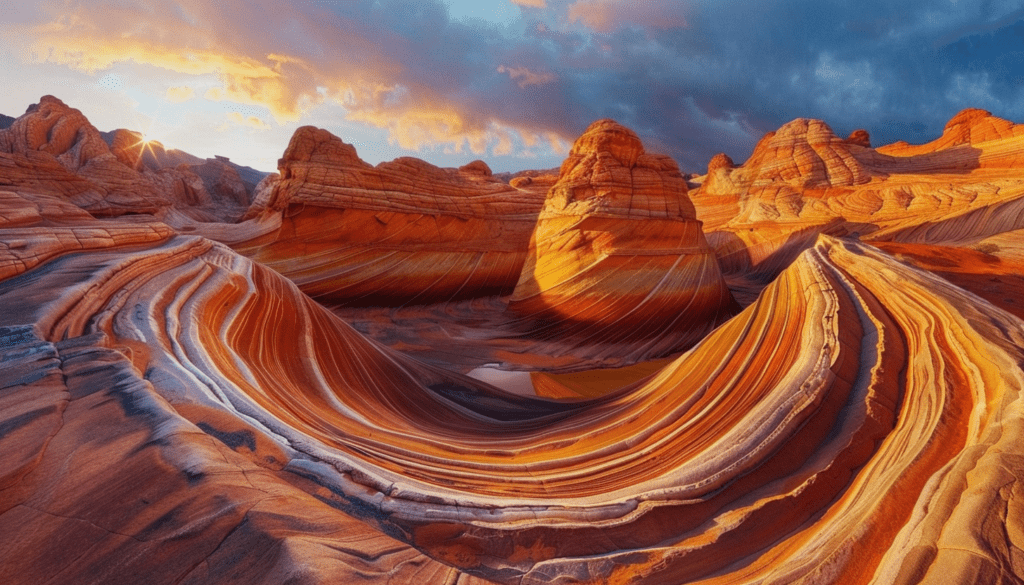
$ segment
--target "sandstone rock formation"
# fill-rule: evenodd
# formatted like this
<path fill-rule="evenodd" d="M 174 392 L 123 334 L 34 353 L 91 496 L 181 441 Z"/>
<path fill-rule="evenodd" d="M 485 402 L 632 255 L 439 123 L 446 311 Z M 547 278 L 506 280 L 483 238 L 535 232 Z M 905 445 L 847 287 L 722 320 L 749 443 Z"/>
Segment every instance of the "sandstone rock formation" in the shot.
<path fill-rule="evenodd" d="M 822 121 L 797 120 L 763 138 L 747 162 L 738 167 L 710 169 L 699 189 L 690 195 L 732 288 L 745 304 L 820 234 L 855 235 L 865 240 L 964 244 L 1014 229 L 1024 212 L 1024 191 L 1012 170 L 1024 162 L 1024 132 L 1021 127 L 978 110 L 965 110 L 952 119 L 940 139 L 918 147 L 899 144 L 872 149 L 865 140 L 839 140 Z"/>
<path fill-rule="evenodd" d="M 99 219 L 78 204 L 109 196 L 84 169 L 113 153 L 88 154 L 91 140 L 0 153 L 0 535 L 0 568 L 5 584 L 72 583 L 264 584 L 315 583 L 510 585 L 631 583 L 953 585 L 1024 582 L 1024 191 L 1017 168 L 963 162 L 964 155 L 1008 164 L 1024 137 L 1005 134 L 904 156 L 870 148 L 866 137 L 839 140 L 819 122 L 799 121 L 763 141 L 757 157 L 738 167 L 719 156 L 693 198 L 731 285 L 747 306 L 677 356 L 612 370 L 568 372 L 583 363 L 637 362 L 662 340 L 686 341 L 689 329 L 651 340 L 645 328 L 690 318 L 704 288 L 722 290 L 722 280 L 694 280 L 674 271 L 677 262 L 714 263 L 675 163 L 644 152 L 634 133 L 605 120 L 579 138 L 559 177 L 523 174 L 519 190 L 496 178 L 483 162 L 443 170 L 409 158 L 370 167 L 339 139 L 308 127 L 295 135 L 277 175 L 262 182 L 249 218 L 239 223 L 170 224 L 136 211 Z M 525 217 L 532 200 L 537 229 L 508 250 L 534 262 L 518 284 L 541 291 L 532 296 L 476 297 L 426 305 L 384 289 L 375 293 L 406 306 L 323 306 L 304 292 L 322 274 L 373 283 L 380 242 L 357 232 L 370 229 L 406 254 L 393 270 L 415 281 L 417 263 L 463 257 L 471 241 L 484 259 L 496 244 L 482 234 L 494 217 Z M 514 395 L 458 372 L 518 360 L 538 370 L 518 377 L 537 393 Z M 587 337 L 592 347 L 556 341 L 550 329 L 531 329 L 541 317 Z M 567 272 L 569 288 L 543 287 L 547 265 Z M 421 215 L 463 227 L 425 236 Z M 162 215 L 172 221 L 202 201 L 182 198 Z M 466 284 L 485 291 L 492 281 L 468 271 Z M 581 279 L 573 265 L 596 265 L 598 277 Z M 315 259 L 304 259 L 303 237 L 312 237 Z M 621 287 L 601 274 L 630 274 Z"/>
<path fill-rule="evenodd" d="M 942 136 L 926 144 L 914 146 L 902 141 L 878 148 L 879 152 L 903 157 L 931 153 L 958 147 L 974 145 L 1024 136 L 1024 126 L 993 116 L 990 112 L 979 109 L 969 108 L 958 113 L 946 124 Z"/>
<path fill-rule="evenodd" d="M 730 315 L 732 301 L 687 195 L 687 186 L 674 161 L 666 156 L 647 154 L 635 133 L 609 119 L 594 122 L 573 146 L 561 169 L 559 179 L 549 192 L 530 242 L 529 254 L 510 300 L 509 310 L 525 317 L 542 319 L 548 337 L 591 337 L 605 344 L 671 334 L 677 346 L 686 346 L 687 335 L 698 340 Z"/>
<path fill-rule="evenodd" d="M 912 269 L 862 244 L 823 239 L 779 276 L 747 310 L 648 381 L 594 400 L 562 402 L 510 397 L 369 343 L 274 273 L 204 239 L 178 236 L 115 253 L 85 252 L 52 260 L 47 271 L 0 280 L 4 420 L 0 529 L 21 535 L 0 549 L 0 562 L 25 584 L 60 576 L 71 581 L 226 582 L 268 583 L 296 579 L 414 583 L 467 577 L 467 583 L 665 582 L 977 583 L 1012 577 L 1018 543 L 989 526 L 1018 526 L 1023 519 L 1016 503 L 1021 454 L 1024 322 L 927 273 Z"/>
<path fill-rule="evenodd" d="M 221 221 L 237 219 L 250 202 L 240 178 L 227 176 L 232 171 L 216 161 L 195 167 L 180 164 L 174 168 L 160 166 L 175 156 L 183 160 L 202 160 L 183 153 L 171 156 L 157 143 L 144 143 L 141 134 L 124 130 L 111 133 L 109 146 L 102 135 L 79 110 L 71 108 L 53 96 L 44 96 L 8 127 L 0 131 L 0 166 L 11 170 L 0 175 L 0 187 L 18 191 L 58 194 L 68 198 L 78 206 L 97 216 L 115 216 L 127 214 L 147 214 L 161 217 L 171 209 L 199 221 Z"/>
<path fill-rule="evenodd" d="M 279 163 L 280 178 L 260 190 L 247 218 L 257 218 L 270 214 L 282 214 L 280 230 L 235 246 L 237 250 L 289 277 L 314 298 L 329 304 L 397 305 L 408 303 L 427 303 L 510 293 L 527 256 L 527 244 L 548 183 L 533 180 L 514 187 L 495 178 L 482 161 L 459 169 L 442 169 L 411 157 L 371 166 L 359 159 L 354 147 L 322 129 L 298 128 Z"/>

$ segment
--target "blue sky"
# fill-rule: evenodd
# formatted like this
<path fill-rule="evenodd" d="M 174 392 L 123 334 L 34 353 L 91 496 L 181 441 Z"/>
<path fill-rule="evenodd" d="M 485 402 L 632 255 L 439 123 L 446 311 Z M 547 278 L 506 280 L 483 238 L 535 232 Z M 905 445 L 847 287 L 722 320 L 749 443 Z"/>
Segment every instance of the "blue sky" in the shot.
<path fill-rule="evenodd" d="M 685 171 L 700 172 L 717 151 L 742 162 L 763 133 L 799 116 L 824 119 L 840 134 L 867 128 L 875 146 L 901 139 L 921 143 L 939 135 L 946 121 L 964 107 L 979 107 L 1024 123 L 1024 1 L 907 0 L 902 2 L 779 0 L 328 0 L 184 2 L 165 0 L 90 2 L 0 0 L 0 61 L 5 90 L 0 97 L 0 113 L 16 116 L 42 95 L 53 94 L 82 111 L 102 130 L 124 127 L 146 131 L 154 138 L 201 156 L 226 155 L 241 163 L 272 171 L 295 128 L 307 124 L 324 127 L 352 143 L 369 163 L 413 155 L 442 166 L 457 166 L 481 157 L 496 170 L 557 167 L 573 139 L 593 120 L 609 116 L 637 130 L 650 150 L 673 155 Z"/>

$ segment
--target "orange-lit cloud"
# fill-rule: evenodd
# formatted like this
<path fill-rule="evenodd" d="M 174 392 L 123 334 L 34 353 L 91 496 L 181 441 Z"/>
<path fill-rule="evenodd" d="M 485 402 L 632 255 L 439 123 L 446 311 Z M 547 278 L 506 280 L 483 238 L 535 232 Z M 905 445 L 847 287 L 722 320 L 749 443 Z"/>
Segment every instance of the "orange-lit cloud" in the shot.
<path fill-rule="evenodd" d="M 169 87 L 166 93 L 166 99 L 173 103 L 178 103 L 190 100 L 194 97 L 195 93 L 194 88 L 187 86 Z"/>
<path fill-rule="evenodd" d="M 228 119 L 239 125 L 246 126 L 262 130 L 271 128 L 269 127 L 271 126 L 257 116 L 249 116 L 247 117 L 238 112 L 231 112 L 227 114 Z"/>
<path fill-rule="evenodd" d="M 688 28 L 688 23 L 680 13 L 680 3 L 674 0 L 646 0 L 642 2 L 634 2 L 627 0 L 578 0 L 568 7 L 567 15 L 569 22 L 578 22 L 598 32 L 609 33 L 623 26 L 634 25 L 661 29 L 680 28 Z"/>
<path fill-rule="evenodd" d="M 554 132 L 547 132 L 546 137 L 553 152 L 562 155 L 568 154 L 571 145 L 560 135 Z"/>
<path fill-rule="evenodd" d="M 253 34 L 244 44 L 227 43 L 216 33 L 231 16 L 226 9 L 221 13 L 216 6 L 189 5 L 200 14 L 183 15 L 176 4 L 171 2 L 146 2 L 144 8 L 101 6 L 80 7 L 76 10 L 51 9 L 49 22 L 22 28 L 20 32 L 27 38 L 26 51 L 32 61 L 63 64 L 88 73 L 106 70 L 116 63 L 131 60 L 137 63 L 156 66 L 173 72 L 191 75 L 216 75 L 222 83 L 219 98 L 245 104 L 266 106 L 279 122 L 298 121 L 302 114 L 302 104 L 317 101 L 313 77 L 302 59 L 280 54 L 260 45 L 261 36 Z M 172 101 L 182 101 L 184 88 L 171 88 L 166 97 Z"/>
<path fill-rule="evenodd" d="M 66 3 L 50 0 L 43 4 L 44 21 L 21 26 L 18 31 L 30 61 L 62 64 L 94 75 L 126 61 L 158 67 L 180 75 L 216 77 L 218 85 L 203 92 L 205 99 L 266 107 L 279 125 L 301 121 L 310 109 L 328 100 L 344 107 L 346 119 L 388 130 L 392 142 L 409 149 L 446 145 L 458 152 L 511 154 L 515 135 L 552 131 L 494 115 L 487 99 L 465 100 L 445 97 L 466 87 L 454 85 L 475 76 L 506 74 L 522 88 L 549 84 L 559 79 L 553 73 L 506 65 L 470 72 L 470 66 L 455 60 L 429 61 L 429 54 L 417 42 L 380 26 L 368 27 L 358 8 L 342 5 L 329 9 L 308 4 L 251 0 L 242 12 L 235 2 L 182 4 L 168 0 L 127 0 L 117 6 L 107 5 L 68 7 Z M 167 90 L 165 99 L 177 103 L 193 98 L 197 91 L 187 84 Z M 237 113 L 228 115 L 231 122 L 253 128 L 269 128 L 267 121 Z M 422 77 L 422 72 L 438 67 L 466 67 L 463 73 Z M 544 0 L 516 0 L 521 6 L 544 7 Z M 461 34 L 480 34 L 467 28 Z"/>
<path fill-rule="evenodd" d="M 532 85 L 543 85 L 557 80 L 557 76 L 550 72 L 535 72 L 525 67 L 509 67 L 502 65 L 497 68 L 498 73 L 505 73 L 522 88 Z"/>
<path fill-rule="evenodd" d="M 542 8 L 546 8 L 546 0 L 511 0 L 513 4 L 514 4 L 526 7 Z"/>
<path fill-rule="evenodd" d="M 464 145 L 468 143 L 470 151 L 476 154 L 485 154 L 489 136 L 488 128 L 470 121 L 454 108 L 434 107 L 410 107 L 400 110 L 364 108 L 353 110 L 346 116 L 348 119 L 387 129 L 393 141 L 403 148 L 414 150 L 427 146 L 441 144 L 450 144 L 455 152 L 463 153 Z"/>

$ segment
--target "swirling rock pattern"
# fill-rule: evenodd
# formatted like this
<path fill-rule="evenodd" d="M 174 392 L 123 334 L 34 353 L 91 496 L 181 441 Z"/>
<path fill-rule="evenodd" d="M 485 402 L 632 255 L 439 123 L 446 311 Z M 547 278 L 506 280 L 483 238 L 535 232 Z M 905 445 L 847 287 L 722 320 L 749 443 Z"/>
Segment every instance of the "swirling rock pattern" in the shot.
<path fill-rule="evenodd" d="M 548 358 L 528 379 L 538 395 L 514 395 L 454 371 L 499 354 L 461 352 L 456 342 L 436 350 L 430 363 L 366 337 L 339 317 L 397 315 L 389 326 L 414 328 L 394 346 L 458 338 L 465 348 L 508 323 L 502 296 L 396 308 L 323 307 L 287 277 L 240 253 L 277 255 L 287 269 L 289 218 L 381 191 L 334 185 L 323 199 L 301 173 L 331 167 L 343 176 L 422 177 L 435 191 L 463 184 L 468 194 L 435 199 L 437 210 L 468 200 L 488 210 L 477 188 L 506 192 L 480 163 L 449 172 L 406 160 L 382 167 L 359 166 L 347 145 L 317 130 L 304 130 L 278 176 L 265 182 L 246 222 L 171 226 L 147 214 L 99 220 L 75 204 L 74 195 L 21 188 L 0 191 L 0 535 L 0 572 L 7 583 L 443 583 L 448 585 L 606 583 L 684 584 L 966 584 L 1024 583 L 1024 310 L 1020 309 L 1024 247 L 1020 186 L 997 167 L 941 174 L 942 188 L 912 173 L 877 170 L 885 157 L 857 140 L 835 141 L 819 128 L 809 152 L 853 152 L 870 179 L 817 192 L 815 165 L 771 165 L 800 172 L 771 180 L 843 213 L 825 223 L 782 221 L 792 259 L 770 258 L 779 265 L 740 311 L 678 356 L 599 373 L 550 373 L 569 363 L 543 330 L 520 341 Z M 640 216 L 662 207 L 619 188 L 637 167 L 667 198 L 663 216 L 706 253 L 681 174 L 670 161 L 644 154 L 631 132 L 605 121 L 581 139 L 548 197 L 613 210 L 600 218 L 603 233 L 649 243 Z M 738 224 L 716 226 L 710 243 L 746 253 Z M 641 356 L 650 341 L 630 332 L 601 352 Z M 744 168 L 718 164 L 719 178 L 743 184 Z M 821 234 L 862 229 L 873 243 Z M 399 190 L 390 206 L 424 200 Z M 665 300 L 682 320 L 691 307 Z M 758 194 L 746 191 L 731 204 L 745 206 Z M 723 254 L 727 274 L 745 274 Z M 984 152 L 992 140 L 969 145 Z"/>
<path fill-rule="evenodd" d="M 138 571 L 156 581 L 230 582 L 236 573 L 258 583 L 299 575 L 310 582 L 332 577 L 439 581 L 465 573 L 498 583 L 592 582 L 951 583 L 1013 581 L 1022 542 L 1010 528 L 1021 525 L 1016 474 L 1021 473 L 1021 401 L 1024 323 L 930 274 L 911 269 L 864 245 L 824 239 L 794 262 L 748 309 L 649 380 L 598 399 L 565 403 L 507 396 L 467 379 L 419 364 L 363 339 L 275 274 L 201 238 L 178 237 L 134 253 L 65 255 L 40 275 L 29 271 L 0 283 L 5 341 L 3 485 L 0 525 L 30 536 L 0 549 L 0 561 L 28 581 L 56 576 L 79 582 L 124 579 Z M 234 551 L 265 550 L 287 542 L 256 571 Z M 90 555 L 68 555 L 53 547 L 91 541 Z M 53 552 L 42 565 L 24 562 L 41 550 Z M 97 472 L 96 459 L 131 476 Z"/>

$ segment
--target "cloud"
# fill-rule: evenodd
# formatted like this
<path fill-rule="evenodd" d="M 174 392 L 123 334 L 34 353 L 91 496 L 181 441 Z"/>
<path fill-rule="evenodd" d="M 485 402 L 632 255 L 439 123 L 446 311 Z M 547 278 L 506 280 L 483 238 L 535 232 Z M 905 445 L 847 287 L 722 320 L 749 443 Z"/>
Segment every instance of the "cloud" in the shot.
<path fill-rule="evenodd" d="M 180 103 L 192 99 L 195 94 L 194 88 L 187 86 L 176 86 L 168 88 L 166 95 L 167 100 L 173 103 Z"/>
<path fill-rule="evenodd" d="M 580 0 L 569 6 L 567 15 L 570 22 L 579 22 L 599 32 L 611 32 L 617 23 L 616 13 L 619 6 L 617 2 L 610 0 Z"/>
<path fill-rule="evenodd" d="M 685 4 L 674 0 L 648 0 L 641 2 L 633 2 L 625 0 L 579 0 L 568 6 L 567 17 L 570 23 L 578 22 L 597 32 L 609 33 L 624 26 L 636 25 L 660 29 L 685 28 L 689 26 L 683 12 Z"/>
<path fill-rule="evenodd" d="M 516 4 L 544 10 L 523 10 L 516 26 L 453 18 L 443 0 L 347 0 L 343 2 L 228 0 L 217 3 L 181 3 L 168 0 L 120 0 L 117 5 L 43 0 L 0 27 L 28 61 L 60 64 L 101 77 L 125 60 L 166 69 L 175 86 L 194 87 L 208 99 L 260 107 L 258 119 L 274 118 L 278 124 L 319 123 L 310 113 L 327 107 L 347 121 L 386 131 L 394 145 L 431 152 L 516 153 L 527 151 L 553 157 L 596 118 L 612 117 L 637 130 L 649 148 L 674 156 L 685 170 L 699 171 L 720 150 L 741 161 L 763 133 L 797 117 L 823 118 L 839 133 L 867 127 L 875 144 L 897 140 L 924 141 L 938 135 L 947 119 L 963 107 L 980 105 L 1004 117 L 1024 121 L 1024 15 L 1014 3 L 922 0 L 834 3 L 824 11 L 817 0 L 740 1 L 515 0 Z M 528 91 L 509 91 L 510 80 Z"/>
<path fill-rule="evenodd" d="M 527 121 L 523 107 L 496 113 L 490 107 L 501 78 L 495 70 L 502 50 L 492 39 L 493 32 L 448 19 L 446 7 L 437 1 L 392 0 L 379 3 L 361 0 L 338 3 L 284 2 L 230 0 L 224 3 L 182 4 L 168 0 L 127 0 L 116 6 L 77 6 L 50 0 L 41 22 L 18 27 L 31 61 L 61 64 L 96 75 L 128 60 L 191 76 L 215 76 L 220 84 L 203 92 L 205 99 L 266 107 L 279 124 L 298 122 L 314 107 L 329 99 L 345 108 L 349 119 L 388 129 L 394 141 L 410 149 L 442 144 L 475 150 L 489 143 L 508 151 L 500 126 L 514 133 L 544 125 Z M 553 74 L 516 66 L 507 72 L 522 88 L 552 82 Z M 482 52 L 483 61 L 469 63 L 466 55 Z M 168 100 L 183 99 L 185 94 L 175 90 L 167 93 Z"/>
<path fill-rule="evenodd" d="M 271 126 L 257 116 L 249 116 L 247 117 L 238 112 L 231 112 L 227 114 L 227 118 L 236 124 L 261 130 L 269 129 Z"/>
<path fill-rule="evenodd" d="M 525 67 L 508 67 L 502 65 L 497 68 L 498 73 L 507 73 L 512 80 L 516 81 L 520 88 L 524 88 L 531 85 L 543 85 L 555 81 L 558 77 L 550 72 L 534 72 Z"/>

